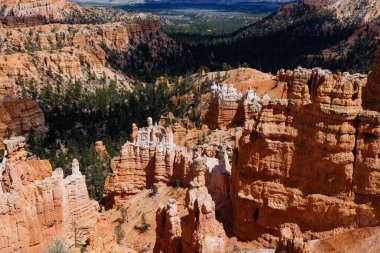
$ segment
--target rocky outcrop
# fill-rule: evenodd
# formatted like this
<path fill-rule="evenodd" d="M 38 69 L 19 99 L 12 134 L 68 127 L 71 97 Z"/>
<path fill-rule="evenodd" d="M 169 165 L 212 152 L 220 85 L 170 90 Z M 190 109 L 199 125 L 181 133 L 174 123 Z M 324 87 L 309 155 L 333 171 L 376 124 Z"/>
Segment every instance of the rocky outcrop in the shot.
<path fill-rule="evenodd" d="M 370 73 L 368 77 L 368 81 L 367 85 L 363 88 L 363 96 L 365 99 L 363 102 L 363 109 L 368 110 L 376 111 L 380 111 L 380 97 L 379 99 L 380 91 L 380 49 L 378 49 L 376 53 L 375 62 L 374 61 L 372 72 Z"/>
<path fill-rule="evenodd" d="M 198 158 L 196 161 L 196 175 L 190 184 L 190 189 L 187 194 L 187 206 L 189 214 L 183 218 L 182 236 L 183 244 L 183 252 L 195 252 L 204 253 L 208 252 L 217 253 L 222 253 L 226 251 L 226 236 L 222 224 L 216 220 L 215 211 L 215 203 L 207 190 L 206 184 L 207 185 L 205 176 L 207 169 L 206 159 L 202 158 Z"/>
<path fill-rule="evenodd" d="M 178 160 L 181 160 L 181 154 L 185 150 L 178 149 L 174 144 L 171 130 L 163 127 L 153 126 L 151 118 L 148 118 L 148 128 L 139 129 L 133 143 L 128 142 L 122 147 L 120 156 L 113 158 L 111 163 L 112 173 L 107 177 L 105 185 L 105 195 L 114 195 L 113 199 L 117 204 L 119 200 L 126 199 L 131 195 L 135 194 L 146 188 L 151 188 L 153 184 L 160 183 L 168 183 L 172 181 L 173 169 Z"/>
<path fill-rule="evenodd" d="M 380 179 L 377 172 L 379 170 L 380 166 L 377 161 L 377 157 L 379 150 L 378 142 L 380 137 L 379 126 L 380 128 L 380 116 L 379 112 L 371 111 L 362 111 L 359 115 L 359 119 L 358 132 L 356 140 L 356 152 L 354 168 L 353 187 L 353 191 L 355 194 L 355 198 L 358 202 L 365 203 L 367 199 L 375 199 L 379 192 L 378 186 L 380 182 Z"/>
<path fill-rule="evenodd" d="M 274 253 L 298 253 L 321 252 L 327 253 L 340 252 L 350 253 L 363 252 L 378 252 L 380 248 L 377 242 L 378 242 L 380 235 L 380 227 L 371 227 L 355 229 L 324 239 L 305 241 L 302 237 L 298 237 L 292 230 L 290 227 L 284 227 L 281 231 L 280 241 Z"/>
<path fill-rule="evenodd" d="M 219 128 L 219 129 L 238 125 L 242 125 L 246 120 L 250 119 L 261 110 L 260 99 L 251 89 L 248 89 L 244 95 L 244 96 L 237 92 L 237 90 L 231 85 L 224 85 L 221 87 L 215 84 L 211 88 L 210 103 L 208 112 L 207 112 L 205 120 L 208 126 L 212 129 Z"/>
<path fill-rule="evenodd" d="M 108 205 L 118 205 L 144 189 L 157 185 L 167 184 L 177 186 L 189 186 L 191 181 L 194 177 L 194 171 L 196 167 L 194 159 L 199 156 L 204 156 L 199 152 L 194 153 L 174 144 L 173 132 L 170 127 L 166 128 L 162 126 L 154 125 L 151 118 L 148 118 L 148 126 L 139 130 L 135 124 L 133 127 L 133 132 L 130 139 L 134 142 L 129 142 L 124 145 L 121 150 L 120 156 L 113 158 L 111 163 L 112 173 L 108 175 L 105 184 L 105 196 L 113 202 Z M 210 192 L 214 193 L 215 200 L 220 200 L 228 198 L 228 186 L 229 164 L 223 152 L 220 158 L 206 158 L 208 162 L 208 174 L 207 178 L 210 183 Z"/>
<path fill-rule="evenodd" d="M 182 242 L 181 233 L 182 235 L 181 220 L 178 211 L 178 205 L 176 199 L 169 199 L 166 206 L 162 203 L 160 205 L 156 213 L 156 221 L 157 225 L 156 230 L 156 241 L 154 249 L 154 252 L 158 253 L 161 252 L 172 253 L 179 252 L 183 252 L 182 247 Z"/>
<path fill-rule="evenodd" d="M 280 239 L 275 251 L 275 253 L 306 253 L 310 251 L 305 247 L 305 243 L 302 238 L 298 238 L 294 233 L 290 227 L 285 227 L 280 230 Z"/>
<path fill-rule="evenodd" d="M 98 156 L 103 160 L 107 159 L 108 155 L 107 149 L 106 148 L 102 141 L 97 141 L 95 144 L 95 150 Z"/>
<path fill-rule="evenodd" d="M 188 253 L 204 253 L 208 252 L 215 253 L 222 253 L 226 251 L 226 236 L 222 224 L 217 221 L 215 215 L 215 204 L 211 196 L 207 191 L 205 174 L 207 170 L 206 158 L 199 158 L 195 161 L 197 165 L 195 175 L 190 184 L 190 188 L 187 194 L 187 204 L 188 214 L 180 219 L 177 210 L 177 203 L 174 199 L 170 199 L 165 208 L 162 204 L 157 211 L 157 219 L 156 242 L 154 252 L 160 252 L 177 253 L 181 252 Z"/>
<path fill-rule="evenodd" d="M 74 244 L 74 237 L 79 242 L 84 243 L 87 238 L 95 232 L 98 206 L 96 202 L 89 200 L 84 176 L 80 173 L 78 161 L 73 160 L 72 175 L 64 178 L 62 169 L 57 169 L 52 172 L 46 161 L 26 159 L 23 147 L 24 138 L 15 138 L 6 141 L 8 154 L 3 160 L 2 167 L 4 171 L 0 177 L 0 224 L 0 252 L 40 252 L 57 237 L 63 238 L 66 245 L 70 247 Z"/>
<path fill-rule="evenodd" d="M 11 83 L 8 79 L 0 79 L 3 81 L 0 88 L 0 115 L 1 113 L 0 122 L 0 149 L 4 149 L 4 145 L 3 142 L 4 138 L 14 135 L 23 134 L 27 136 L 32 129 L 37 136 L 42 136 L 46 130 L 44 124 L 45 124 L 43 112 L 41 110 L 38 106 L 36 102 L 28 98 L 20 98 L 16 95 L 16 91 Z"/>
<path fill-rule="evenodd" d="M 301 233 L 307 233 L 304 239 L 327 236 L 327 230 L 334 234 L 334 230 L 376 225 L 380 209 L 366 201 L 375 197 L 378 180 L 376 173 L 378 166 L 375 161 L 377 134 L 377 112 L 372 113 L 362 110 L 362 88 L 366 82 L 366 76 L 345 74 L 335 75 L 328 71 L 318 69 L 308 70 L 300 68 L 293 71 L 279 71 L 278 78 L 287 83 L 287 99 L 262 101 L 262 111 L 251 121 L 246 122 L 244 131 L 235 150 L 231 180 L 231 193 L 234 215 L 234 232 L 242 240 L 253 240 L 265 233 L 280 236 L 280 226 L 287 223 L 298 223 Z"/>
<path fill-rule="evenodd" d="M 6 7 L 2 11 L 2 15 L 5 16 L 27 17 L 34 16 L 41 16 L 52 17 L 59 14 L 59 12 L 66 8 L 68 4 L 66 0 L 60 0 L 38 1 L 39 0 L 19 1 L 12 0 L 10 1 L 5 1 L 1 4 Z"/>

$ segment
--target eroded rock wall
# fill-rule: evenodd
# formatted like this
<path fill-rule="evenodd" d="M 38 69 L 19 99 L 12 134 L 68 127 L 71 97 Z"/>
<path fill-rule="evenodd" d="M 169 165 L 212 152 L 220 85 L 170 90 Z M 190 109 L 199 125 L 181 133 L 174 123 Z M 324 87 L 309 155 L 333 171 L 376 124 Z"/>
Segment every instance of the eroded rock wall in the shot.
<path fill-rule="evenodd" d="M 86 89 L 92 91 L 95 87 L 114 82 L 119 89 L 130 89 L 132 80 L 108 65 L 106 60 L 113 61 L 122 57 L 123 64 L 132 64 L 133 58 L 138 51 L 138 44 L 147 44 L 151 53 L 157 56 L 157 54 L 164 55 L 180 51 L 179 47 L 160 31 L 157 21 L 142 21 L 138 23 L 125 23 L 121 22 L 95 25 L 77 25 L 55 24 L 45 25 L 15 29 L 9 28 L 0 28 L 0 37 L 5 40 L 0 59 L 0 77 L 13 79 L 17 84 L 27 89 L 32 84 L 38 89 L 47 84 L 51 78 L 59 76 L 63 84 L 61 88 L 65 88 L 65 84 L 75 81 L 80 81 L 84 83 L 92 81 L 92 85 L 87 85 Z M 150 42 L 157 40 L 168 44 L 168 48 L 158 48 L 156 43 Z M 158 61 L 161 57 L 156 57 L 151 61 Z M 95 83 L 94 79 L 103 81 Z M 8 52 L 16 52 L 11 54 Z"/>
<path fill-rule="evenodd" d="M 52 172 L 48 162 L 41 160 L 26 160 L 26 153 L 23 149 L 25 138 L 14 138 L 6 142 L 9 147 L 7 150 L 8 154 L 1 165 L 3 172 L 0 178 L 0 224 L 0 252 L 34 252 L 38 253 L 43 252 L 47 245 L 52 243 L 55 237 L 62 238 L 68 247 L 74 246 L 74 238 L 77 237 L 77 243 L 82 243 L 95 232 L 99 205 L 94 201 L 90 200 L 88 194 L 84 176 L 80 173 L 78 161 L 73 160 L 72 175 L 64 178 L 62 169 L 57 169 Z"/>
<path fill-rule="evenodd" d="M 186 203 L 188 214 L 180 218 L 178 211 L 177 202 L 170 198 L 166 206 L 162 205 L 158 208 L 156 217 L 157 223 L 155 252 L 180 253 L 178 252 L 191 253 L 225 253 L 227 244 L 225 232 L 222 224 L 216 220 L 215 209 L 215 203 L 208 191 L 206 186 L 207 158 L 197 158 L 194 176 L 190 184 L 190 188 L 187 193 Z"/>
<path fill-rule="evenodd" d="M 68 11 L 70 4 L 65 0 L 50 0 L 46 1 L 36 0 L 3 0 L 0 4 L 2 7 L 1 12 L 2 16 L 12 16 L 21 18 L 26 17 L 30 17 L 41 16 L 47 18 L 57 19 L 62 18 L 63 12 Z"/>
<path fill-rule="evenodd" d="M 0 150 L 5 148 L 3 141 L 6 137 L 10 137 L 12 135 L 17 135 L 21 134 L 26 135 L 33 130 L 36 136 L 42 136 L 46 131 L 45 126 L 45 122 L 43 113 L 36 102 L 29 98 L 19 98 L 16 94 L 14 87 L 11 81 L 7 79 L 0 79 L 2 82 L 0 89 L 0 115 L 1 113 L 0 122 Z"/>
<path fill-rule="evenodd" d="M 362 110 L 362 88 L 367 81 L 365 76 L 344 74 L 336 75 L 324 70 L 318 69 L 308 70 L 299 68 L 293 71 L 279 72 L 279 79 L 287 82 L 287 99 L 264 101 L 262 110 L 254 120 L 246 122 L 244 131 L 235 150 L 231 181 L 231 193 L 234 215 L 234 232 L 242 240 L 254 240 L 266 233 L 279 236 L 281 225 L 288 223 L 298 224 L 302 233 L 307 233 L 307 237 L 323 237 L 325 231 L 333 231 L 339 228 L 344 229 L 377 225 L 379 210 L 376 204 L 369 204 L 365 200 L 374 199 L 378 182 L 375 170 L 379 168 L 376 159 L 378 113 L 370 113 Z"/>
<path fill-rule="evenodd" d="M 132 136 L 132 141 L 125 144 L 121 150 L 120 156 L 114 158 L 111 163 L 112 173 L 108 175 L 105 184 L 105 190 L 104 194 L 110 202 L 107 206 L 117 206 L 121 203 L 144 189 L 150 188 L 154 185 L 158 185 L 167 184 L 175 186 L 183 186 L 188 187 L 194 176 L 196 165 L 194 161 L 195 158 L 204 155 L 197 152 L 190 151 L 183 147 L 180 147 L 174 144 L 173 132 L 171 128 L 167 128 L 153 124 L 151 118 L 148 118 L 148 127 L 139 129 L 134 124 Z M 208 179 L 210 190 L 214 194 L 215 200 L 222 200 L 228 198 L 228 180 L 230 171 L 228 160 L 223 154 L 219 159 L 209 157 L 205 158 L 208 162 Z"/>
<path fill-rule="evenodd" d="M 231 85 L 227 85 L 225 84 L 222 86 L 214 84 L 211 88 L 210 99 L 210 103 L 209 108 L 205 116 L 205 120 L 209 128 L 214 129 L 216 128 L 221 129 L 233 126 L 241 126 L 247 120 L 251 119 L 255 115 L 261 110 L 260 99 L 251 89 L 248 89 L 244 95 L 238 93 L 236 89 Z"/>

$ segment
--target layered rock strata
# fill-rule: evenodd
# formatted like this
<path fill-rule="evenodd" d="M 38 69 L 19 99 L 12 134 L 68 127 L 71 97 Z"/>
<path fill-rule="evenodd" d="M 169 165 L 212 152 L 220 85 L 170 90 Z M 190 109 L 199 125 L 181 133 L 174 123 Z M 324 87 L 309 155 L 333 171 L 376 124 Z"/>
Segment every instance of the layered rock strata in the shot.
<path fill-rule="evenodd" d="M 18 27 L 38 25 L 53 22 L 63 22 L 84 20 L 88 14 L 85 9 L 76 4 L 65 0 L 2 0 L 0 3 L 0 25 L 12 27 Z"/>
<path fill-rule="evenodd" d="M 26 17 L 37 16 L 42 16 L 54 18 L 59 16 L 64 9 L 68 7 L 68 2 L 65 0 L 50 0 L 46 1 L 34 0 L 21 1 L 9 0 L 3 0 L 0 5 L 6 8 L 2 8 L 2 15 L 5 16 Z"/>
<path fill-rule="evenodd" d="M 105 184 L 105 196 L 110 199 L 113 205 L 118 205 L 132 196 L 146 188 L 150 188 L 155 185 L 169 184 L 175 186 L 184 186 L 188 187 L 194 176 L 196 165 L 194 161 L 196 157 L 203 156 L 199 153 L 190 151 L 183 147 L 180 147 L 174 144 L 173 133 L 172 129 L 156 125 L 153 125 L 151 118 L 148 118 L 148 127 L 139 129 L 134 124 L 131 142 L 126 143 L 121 150 L 120 156 L 114 158 L 111 163 L 112 173 L 108 175 Z M 213 196 L 217 200 L 222 200 L 228 198 L 228 190 L 229 164 L 225 155 L 221 155 L 220 159 L 207 157 L 208 165 L 208 179 L 210 183 L 210 192 L 215 193 Z"/>
<path fill-rule="evenodd" d="M 121 68 L 137 68 L 143 64 L 141 57 L 141 45 L 146 46 L 146 53 L 151 67 L 157 67 L 163 61 L 169 57 L 181 54 L 182 50 L 180 46 L 175 43 L 166 35 L 160 31 L 158 22 L 146 20 L 137 23 L 119 22 L 94 25 L 90 24 L 83 25 L 53 24 L 15 29 L 9 28 L 0 28 L 0 40 L 4 41 L 0 50 L 0 77 L 9 78 L 13 81 L 20 92 L 24 89 L 28 90 L 28 87 L 33 86 L 38 90 L 50 82 L 55 89 L 56 79 L 60 78 L 62 84 L 60 89 L 65 89 L 66 85 L 76 82 L 82 82 L 85 90 L 90 92 L 97 88 L 112 84 L 123 90 L 130 89 L 133 84 L 132 80 L 119 71 L 111 67 L 119 64 Z"/>
<path fill-rule="evenodd" d="M 212 129 L 219 128 L 219 129 L 234 126 L 238 126 L 243 124 L 246 120 L 250 119 L 261 110 L 260 99 L 251 89 L 248 89 L 244 95 L 238 93 L 236 89 L 231 85 L 226 85 L 226 84 L 221 87 L 215 84 L 211 88 L 211 93 L 209 109 L 205 117 L 205 120 L 208 126 Z"/>
<path fill-rule="evenodd" d="M 379 112 L 362 111 L 362 87 L 366 85 L 366 77 L 361 75 L 335 74 L 325 70 L 318 69 L 308 70 L 300 68 L 293 71 L 279 71 L 278 78 L 287 83 L 287 98 L 261 102 L 263 107 L 255 119 L 247 122 L 234 154 L 231 182 L 231 195 L 233 206 L 234 233 L 242 240 L 254 240 L 266 233 L 279 237 L 281 225 L 289 223 L 297 224 L 305 240 L 315 237 L 324 237 L 340 230 L 378 225 L 379 209 L 376 202 L 369 202 L 376 199 L 378 181 L 377 172 L 379 166 L 376 159 L 377 153 L 377 132 Z"/>
<path fill-rule="evenodd" d="M 374 63 L 372 72 L 369 74 L 368 78 L 368 82 L 364 89 L 363 90 L 363 97 L 365 98 L 363 102 L 363 109 L 367 110 L 376 111 L 380 112 L 380 97 L 379 99 L 380 93 L 380 50 L 379 48 L 376 52 L 375 62 Z"/>
<path fill-rule="evenodd" d="M 156 241 L 154 249 L 154 252 L 158 253 L 161 252 L 171 253 L 178 252 L 183 252 L 182 245 L 182 236 L 181 219 L 178 210 L 178 202 L 174 199 L 169 199 L 166 206 L 162 203 L 160 205 L 156 213 L 156 225 L 157 223 L 156 232 Z"/>
<path fill-rule="evenodd" d="M 0 224 L 0 252 L 43 252 L 46 246 L 51 243 L 57 237 L 62 238 L 68 247 L 74 245 L 75 237 L 78 243 L 84 243 L 89 236 L 95 232 L 96 227 L 98 206 L 96 202 L 89 199 L 84 176 L 80 173 L 78 161 L 73 160 L 72 175 L 64 178 L 62 169 L 57 169 L 52 172 L 50 164 L 42 160 L 30 160 L 25 157 L 26 153 L 23 148 L 25 139 L 21 138 L 14 138 L 6 141 L 8 153 L 3 160 L 2 168 L 3 172 L 0 178 Z"/>
<path fill-rule="evenodd" d="M 289 227 L 286 227 L 281 230 L 280 242 L 276 248 L 275 253 L 298 253 L 321 252 L 327 253 L 338 252 L 352 253 L 361 252 L 379 252 L 380 248 L 378 241 L 380 237 L 380 227 L 371 227 L 355 229 L 324 239 L 308 241 L 304 241 L 302 237 L 297 236 Z"/>
<path fill-rule="evenodd" d="M 207 170 L 206 158 L 198 158 L 196 161 L 197 165 L 196 174 L 190 184 L 190 188 L 187 194 L 187 203 L 188 215 L 184 216 L 180 219 L 177 208 L 177 203 L 174 199 L 170 199 L 165 208 L 162 204 L 157 211 L 156 245 L 153 252 L 158 252 L 177 253 L 181 252 L 190 253 L 222 253 L 226 251 L 226 236 L 222 224 L 216 220 L 215 211 L 215 204 L 207 190 L 205 174 Z"/>
<path fill-rule="evenodd" d="M 45 123 L 44 116 L 42 110 L 38 106 L 36 102 L 28 98 L 19 98 L 16 94 L 16 92 L 13 86 L 9 80 L 0 78 L 3 82 L 0 86 L 0 112 L 2 116 L 0 119 L 0 149 L 4 149 L 5 147 L 3 143 L 4 138 L 20 134 L 27 135 L 32 129 L 37 136 L 42 136 L 46 131 L 45 127 Z"/>

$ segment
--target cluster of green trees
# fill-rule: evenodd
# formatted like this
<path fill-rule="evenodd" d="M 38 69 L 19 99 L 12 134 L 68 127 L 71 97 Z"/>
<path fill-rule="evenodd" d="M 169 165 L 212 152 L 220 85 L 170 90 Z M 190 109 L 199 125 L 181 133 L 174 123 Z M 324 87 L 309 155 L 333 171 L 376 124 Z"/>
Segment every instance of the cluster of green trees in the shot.
<path fill-rule="evenodd" d="M 195 103 L 199 103 L 200 99 L 187 103 L 183 103 L 179 106 L 173 103 L 172 97 L 192 93 L 199 99 L 201 92 L 208 91 L 206 86 L 211 86 L 211 82 L 201 85 L 193 85 L 189 75 L 181 83 L 173 82 L 179 78 L 171 78 L 174 85 L 171 89 L 163 82 L 157 84 L 149 83 L 145 84 L 137 82 L 134 87 L 133 91 L 122 91 L 116 88 L 115 82 L 91 92 L 84 92 L 85 86 L 80 82 L 71 83 L 64 87 L 48 85 L 40 90 L 32 86 L 28 89 L 24 88 L 24 94 L 37 100 L 44 113 L 46 124 L 49 130 L 43 139 L 36 138 L 32 130 L 29 135 L 29 142 L 35 154 L 42 158 L 50 160 L 54 168 L 61 167 L 67 175 L 71 173 L 71 163 L 74 158 L 78 159 L 82 171 L 86 177 L 90 197 L 98 200 L 102 199 L 104 181 L 106 176 L 110 171 L 109 160 L 118 154 L 121 146 L 129 139 L 132 123 L 136 123 L 139 127 L 145 126 L 147 117 L 152 117 L 154 121 L 158 122 L 162 114 L 171 111 L 177 116 L 183 116 L 190 106 L 196 107 Z M 101 157 L 96 153 L 95 144 L 97 140 L 102 140 L 108 151 L 108 158 Z"/>
<path fill-rule="evenodd" d="M 228 34 L 218 35 L 205 35 L 186 32 L 170 32 L 169 35 L 184 44 L 192 54 L 191 66 L 195 69 L 199 66 L 205 65 L 214 70 L 222 70 L 224 62 L 233 67 L 238 67 L 243 61 L 251 67 L 267 72 L 274 73 L 282 68 L 291 69 L 301 65 L 305 67 L 321 67 L 344 71 L 369 72 L 373 61 L 373 53 L 378 44 L 374 39 L 366 40 L 358 40 L 355 46 L 351 47 L 346 58 L 336 59 L 328 59 L 316 58 L 311 62 L 307 55 L 319 55 L 321 50 L 334 47 L 350 36 L 358 25 L 353 21 L 346 23 L 339 21 L 333 12 L 325 10 L 316 10 L 301 5 L 288 12 L 274 13 L 259 21 Z M 342 49 L 340 53 L 344 55 L 346 49 Z M 341 45 L 347 48 L 347 44 Z"/>
<path fill-rule="evenodd" d="M 187 72 L 192 72 L 192 58 L 189 50 L 184 50 L 182 46 L 178 45 L 176 42 L 168 40 L 157 31 L 156 33 L 151 33 L 144 39 L 130 38 L 130 47 L 127 51 L 122 53 L 108 48 L 104 45 L 101 45 L 105 51 L 107 56 L 107 61 L 113 69 L 122 71 L 126 75 L 145 82 L 154 82 L 156 78 L 164 74 L 175 75 L 180 75 Z"/>

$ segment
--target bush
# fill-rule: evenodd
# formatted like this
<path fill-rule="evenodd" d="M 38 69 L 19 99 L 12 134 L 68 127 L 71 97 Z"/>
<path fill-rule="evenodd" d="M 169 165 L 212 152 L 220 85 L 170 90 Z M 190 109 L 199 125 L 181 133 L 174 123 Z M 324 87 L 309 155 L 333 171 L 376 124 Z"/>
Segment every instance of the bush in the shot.
<path fill-rule="evenodd" d="M 128 221 L 128 208 L 130 207 L 125 207 L 123 204 L 120 208 L 121 218 L 121 223 L 129 222 Z"/>
<path fill-rule="evenodd" d="M 141 225 L 139 229 L 141 233 L 144 233 L 149 230 L 149 229 L 151 225 L 148 223 L 147 222 L 145 216 L 145 214 L 142 214 L 141 219 Z"/>
<path fill-rule="evenodd" d="M 150 194 L 148 194 L 152 197 L 157 195 L 158 194 L 158 190 L 157 186 L 153 185 L 151 189 L 150 190 Z"/>
<path fill-rule="evenodd" d="M 53 245 L 48 246 L 44 251 L 44 253 L 68 253 L 68 251 L 65 245 L 64 244 L 63 239 L 59 238 L 56 238 Z"/>
<path fill-rule="evenodd" d="M 122 223 L 120 223 L 115 227 L 114 232 L 116 239 L 116 241 L 119 245 L 122 242 L 125 236 L 125 233 L 122 227 Z"/>

